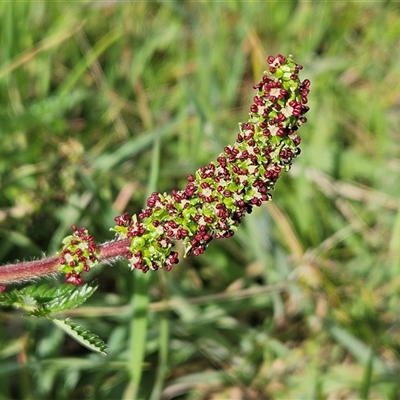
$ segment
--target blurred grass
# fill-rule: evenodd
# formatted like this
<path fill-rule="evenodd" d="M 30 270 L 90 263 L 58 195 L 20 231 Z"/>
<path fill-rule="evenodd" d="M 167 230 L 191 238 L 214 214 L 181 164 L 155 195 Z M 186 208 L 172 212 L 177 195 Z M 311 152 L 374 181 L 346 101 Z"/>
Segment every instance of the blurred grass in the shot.
<path fill-rule="evenodd" d="M 396 399 L 400 397 L 399 368 L 400 334 L 400 264 L 399 259 L 400 213 L 400 4 L 395 2 L 182 2 L 26 2 L 0 2 L 0 263 L 55 253 L 71 224 L 85 225 L 99 242 L 113 238 L 108 230 L 118 212 L 139 212 L 149 190 L 167 191 L 184 186 L 186 175 L 212 160 L 236 135 L 238 122 L 245 121 L 253 93 L 250 86 L 259 79 L 269 54 L 292 54 L 304 67 L 302 77 L 312 80 L 309 121 L 302 129 L 302 153 L 291 171 L 277 185 L 274 202 L 254 211 L 232 239 L 214 242 L 202 257 L 185 259 L 171 271 L 144 275 L 129 270 L 124 263 L 96 268 L 89 278 L 99 278 L 100 290 L 88 306 L 70 312 L 72 317 L 107 340 L 111 350 L 108 358 L 86 352 L 45 321 L 23 320 L 15 310 L 0 311 L 0 399 L 20 398 L 157 399 L 288 399 L 354 399 Z"/>

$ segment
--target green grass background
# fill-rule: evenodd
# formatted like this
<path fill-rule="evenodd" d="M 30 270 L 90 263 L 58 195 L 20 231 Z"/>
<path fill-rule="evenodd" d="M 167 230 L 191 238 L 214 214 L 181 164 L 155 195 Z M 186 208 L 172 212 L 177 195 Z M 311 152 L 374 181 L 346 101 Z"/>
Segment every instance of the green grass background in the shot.
<path fill-rule="evenodd" d="M 291 54 L 304 68 L 301 77 L 311 79 L 309 122 L 301 128 L 302 153 L 292 169 L 277 184 L 272 202 L 252 212 L 233 238 L 213 242 L 203 256 L 186 258 L 170 272 L 143 273 L 130 271 L 125 262 L 101 266 L 92 271 L 87 280 L 98 279 L 100 288 L 89 304 L 66 314 L 103 337 L 110 347 L 109 357 L 93 354 L 76 344 L 48 321 L 22 318 L 18 310 L 0 310 L 0 399 L 257 399 L 399 399 L 400 391 L 400 3 L 388 1 L 361 2 L 323 1 L 171 1 L 151 2 L 94 1 L 0 2 L 0 263 L 54 254 L 73 224 L 87 227 L 99 242 L 112 239 L 113 217 L 124 211 L 139 213 L 149 192 L 184 188 L 186 176 L 216 157 L 226 144 L 234 142 L 240 121 L 246 121 L 253 94 L 252 84 L 260 79 L 268 55 Z"/>

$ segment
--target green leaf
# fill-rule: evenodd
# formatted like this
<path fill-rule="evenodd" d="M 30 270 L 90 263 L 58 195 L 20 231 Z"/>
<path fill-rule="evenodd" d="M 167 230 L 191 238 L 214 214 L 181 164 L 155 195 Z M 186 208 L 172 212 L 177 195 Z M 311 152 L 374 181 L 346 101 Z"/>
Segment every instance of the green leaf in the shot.
<path fill-rule="evenodd" d="M 369 399 L 369 395 L 372 384 L 373 367 L 374 359 L 374 354 L 372 350 L 371 349 L 369 359 L 365 367 L 364 377 L 360 388 L 360 398 L 363 399 L 367 400 Z"/>
<path fill-rule="evenodd" d="M 33 309 L 31 308 L 37 307 L 37 303 L 36 299 L 28 294 L 22 293 L 16 289 L 11 292 L 0 293 L 0 306 L 11 306 L 17 308 L 22 308 L 28 310 Z"/>
<path fill-rule="evenodd" d="M 22 289 L 15 289 L 19 292 L 34 297 L 41 305 L 57 297 L 64 296 L 71 292 L 74 286 L 67 284 L 63 284 L 57 287 L 50 287 L 49 284 L 42 284 L 44 285 L 36 286 L 34 285 L 26 287 Z"/>
<path fill-rule="evenodd" d="M 71 309 L 76 307 L 82 304 L 94 293 L 98 286 L 95 284 L 91 283 L 89 284 L 85 284 L 81 286 L 77 286 L 66 284 L 59 288 L 54 288 L 59 290 L 52 291 L 51 289 L 44 293 L 40 298 L 47 300 L 41 307 L 28 313 L 27 316 L 44 316 L 53 313 Z M 54 294 L 53 298 L 48 296 Z"/>
<path fill-rule="evenodd" d="M 14 289 L 13 291 L 0 294 L 0 306 L 10 306 L 18 308 L 22 308 L 27 311 L 26 316 L 37 316 L 35 317 L 47 316 L 52 313 L 59 312 L 77 307 L 82 304 L 94 293 L 98 286 L 94 282 L 80 286 L 76 286 L 68 284 L 64 284 L 54 288 L 50 287 L 46 284 L 37 287 L 31 286 L 21 289 Z"/>
<path fill-rule="evenodd" d="M 368 366 L 371 362 L 371 369 L 373 365 L 374 370 L 380 373 L 386 373 L 389 369 L 385 362 L 379 357 L 374 354 L 370 346 L 367 345 L 356 337 L 344 329 L 337 325 L 331 324 L 333 325 L 327 325 L 327 328 L 332 337 L 339 343 L 347 349 L 358 362 L 366 366 Z"/>
<path fill-rule="evenodd" d="M 75 340 L 84 346 L 93 351 L 98 352 L 104 355 L 107 355 L 107 346 L 103 340 L 98 336 L 82 327 L 82 326 L 71 321 L 71 319 L 62 320 L 50 318 L 56 325 Z"/>

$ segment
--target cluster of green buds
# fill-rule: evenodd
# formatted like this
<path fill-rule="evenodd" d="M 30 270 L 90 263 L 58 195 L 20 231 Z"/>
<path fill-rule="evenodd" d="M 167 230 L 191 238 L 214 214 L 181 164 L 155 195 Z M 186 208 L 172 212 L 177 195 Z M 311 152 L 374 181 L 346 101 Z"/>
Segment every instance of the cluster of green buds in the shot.
<path fill-rule="evenodd" d="M 125 255 L 129 260 L 131 267 L 145 272 L 165 267 L 168 271 L 178 260 L 178 253 L 172 249 L 176 241 L 182 241 L 186 254 L 201 255 L 212 239 L 227 238 L 233 235 L 245 214 L 251 212 L 253 207 L 271 199 L 271 192 L 281 172 L 289 170 L 293 159 L 300 154 L 300 138 L 297 133 L 298 128 L 307 121 L 304 115 L 310 108 L 306 105 L 310 84 L 309 80 L 300 81 L 298 74 L 302 67 L 294 62 L 291 57 L 277 56 L 268 58 L 269 69 L 265 72 L 261 81 L 253 86 L 257 91 L 250 109 L 248 122 L 239 124 L 239 133 L 235 143 L 226 147 L 216 160 L 201 168 L 193 175 L 188 175 L 186 188 L 169 194 L 152 193 L 147 202 L 147 207 L 137 216 L 132 217 L 126 213 L 115 218 L 116 225 L 112 230 L 116 233 L 118 240 L 124 240 L 127 244 Z"/>

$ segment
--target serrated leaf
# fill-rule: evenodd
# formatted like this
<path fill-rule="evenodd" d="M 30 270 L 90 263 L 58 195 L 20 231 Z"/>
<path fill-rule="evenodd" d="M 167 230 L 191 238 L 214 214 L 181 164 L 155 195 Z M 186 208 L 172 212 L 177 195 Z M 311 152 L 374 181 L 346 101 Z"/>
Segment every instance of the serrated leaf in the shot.
<path fill-rule="evenodd" d="M 38 286 L 33 285 L 20 289 L 20 293 L 26 294 L 31 296 L 35 298 L 38 302 L 42 304 L 54 299 L 55 297 L 59 297 L 65 295 L 69 293 L 73 290 L 74 286 L 67 284 L 63 284 L 57 287 L 50 287 L 47 283 L 42 285 Z"/>
<path fill-rule="evenodd" d="M 15 289 L 10 292 L 0 293 L 0 306 L 10 306 L 18 308 L 22 308 L 27 311 L 26 316 L 45 317 L 52 313 L 58 312 L 74 308 L 84 303 L 95 291 L 98 287 L 96 283 L 89 283 L 78 287 L 70 284 L 66 284 L 53 288 L 46 284 L 39 286 L 31 286 L 20 289 Z"/>
<path fill-rule="evenodd" d="M 18 308 L 22 308 L 26 310 L 30 310 L 33 308 L 37 307 L 38 304 L 35 298 L 27 294 L 22 293 L 16 289 L 12 291 L 0 294 L 0 306 L 10 306 Z"/>
<path fill-rule="evenodd" d="M 73 322 L 69 319 L 65 320 L 62 320 L 50 318 L 56 325 L 75 340 L 84 346 L 93 351 L 98 352 L 104 355 L 107 355 L 107 346 L 103 340 L 98 336 L 92 332 L 88 331 L 80 325 Z"/>
<path fill-rule="evenodd" d="M 84 303 L 96 290 L 98 286 L 92 283 L 88 284 L 85 284 L 81 286 L 66 285 L 62 285 L 58 288 L 55 288 L 42 293 L 41 300 L 46 299 L 49 300 L 39 308 L 28 313 L 29 316 L 44 316 L 53 313 L 71 309 L 76 307 Z M 55 295 L 52 297 L 48 297 L 53 294 Z M 60 290 L 53 290 L 58 289 Z"/>
<path fill-rule="evenodd" d="M 63 296 L 61 296 L 45 304 L 45 308 L 50 312 L 58 312 L 74 308 L 82 304 L 94 293 L 98 286 L 82 285 L 84 286 L 77 287 L 71 292 Z"/>

